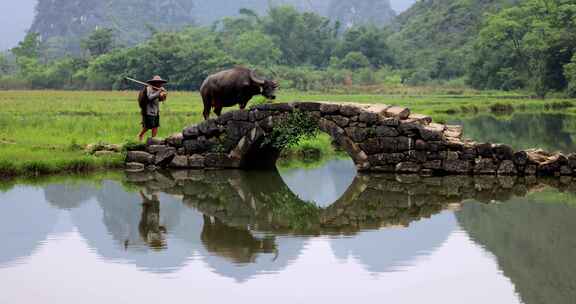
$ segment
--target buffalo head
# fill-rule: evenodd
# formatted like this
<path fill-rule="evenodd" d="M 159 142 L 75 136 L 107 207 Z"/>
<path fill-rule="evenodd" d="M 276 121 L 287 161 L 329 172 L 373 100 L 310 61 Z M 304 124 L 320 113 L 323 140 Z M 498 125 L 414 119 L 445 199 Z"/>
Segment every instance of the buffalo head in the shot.
<path fill-rule="evenodd" d="M 275 99 L 276 97 L 275 92 L 278 87 L 278 82 L 272 80 L 262 79 L 258 78 L 255 74 L 253 70 L 250 74 L 251 80 L 259 86 L 260 86 L 261 90 L 261 95 L 269 99 Z"/>

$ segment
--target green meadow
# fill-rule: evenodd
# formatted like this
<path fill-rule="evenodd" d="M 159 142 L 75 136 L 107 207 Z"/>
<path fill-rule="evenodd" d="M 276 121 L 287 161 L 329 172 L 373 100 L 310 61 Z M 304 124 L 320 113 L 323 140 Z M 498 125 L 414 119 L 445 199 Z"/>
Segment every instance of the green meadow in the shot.
<path fill-rule="evenodd" d="M 122 144 L 135 141 L 140 127 L 139 109 L 136 100 L 137 93 L 133 91 L 5 91 L 0 94 L 0 171 L 2 176 L 26 175 L 39 175 L 49 173 L 79 172 L 103 168 L 122 167 L 122 155 L 95 157 L 83 151 L 87 144 L 102 143 Z M 556 110 L 573 113 L 574 100 L 560 99 L 531 99 L 515 93 L 484 92 L 469 90 L 433 90 L 429 88 L 396 89 L 366 91 L 371 93 L 358 93 L 353 89 L 331 93 L 303 93 L 292 91 L 280 91 L 277 102 L 300 101 L 326 101 L 395 104 L 409 107 L 415 112 L 432 115 L 439 122 L 456 116 L 471 115 L 479 112 L 523 110 L 527 111 Z M 180 131 L 184 126 L 201 122 L 202 102 L 197 92 L 172 92 L 167 103 L 162 105 L 160 138 Z M 332 153 L 328 136 L 319 136 L 318 138 L 305 140 L 296 149 L 319 149 L 322 154 Z M 260 102 L 261 98 L 255 98 L 252 102 Z"/>

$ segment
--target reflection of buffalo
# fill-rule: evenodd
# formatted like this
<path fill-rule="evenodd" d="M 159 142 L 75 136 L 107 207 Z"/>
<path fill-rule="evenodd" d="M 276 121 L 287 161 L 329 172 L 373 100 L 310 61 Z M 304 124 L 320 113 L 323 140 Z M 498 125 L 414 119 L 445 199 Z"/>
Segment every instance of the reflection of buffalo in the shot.
<path fill-rule="evenodd" d="M 236 263 L 247 263 L 254 262 L 257 253 L 275 253 L 277 249 L 274 241 L 274 237 L 255 238 L 248 230 L 235 227 L 229 227 L 216 218 L 211 218 L 208 216 L 204 216 L 204 224 L 201 235 L 201 239 L 207 250 L 212 253 L 225 257 Z"/>

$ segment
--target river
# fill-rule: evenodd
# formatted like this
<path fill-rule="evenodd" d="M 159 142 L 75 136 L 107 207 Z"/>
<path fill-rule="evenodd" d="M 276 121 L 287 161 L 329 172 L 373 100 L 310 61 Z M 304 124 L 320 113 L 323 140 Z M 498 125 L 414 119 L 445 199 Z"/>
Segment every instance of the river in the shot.
<path fill-rule="evenodd" d="M 271 303 L 351 303 L 572 303 L 576 297 L 576 237 L 576 186 L 568 179 L 531 179 L 480 177 L 423 177 L 384 175 L 357 175 L 351 160 L 335 158 L 311 168 L 279 168 L 278 172 L 190 171 L 131 174 L 118 173 L 103 177 L 67 177 L 2 185 L 0 190 L 0 303 L 190 303 Z M 484 115 L 452 121 L 464 124 L 466 135 L 475 139 L 511 143 L 515 148 L 540 147 L 550 150 L 576 151 L 573 140 L 576 129 L 572 117 L 558 114 L 520 114 L 504 117 Z"/>

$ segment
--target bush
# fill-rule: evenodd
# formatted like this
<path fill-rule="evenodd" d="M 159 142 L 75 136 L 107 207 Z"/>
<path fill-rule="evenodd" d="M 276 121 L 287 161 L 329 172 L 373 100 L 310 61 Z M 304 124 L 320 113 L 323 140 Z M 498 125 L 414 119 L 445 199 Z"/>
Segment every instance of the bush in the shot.
<path fill-rule="evenodd" d="M 280 150 L 294 147 L 303 139 L 316 137 L 319 131 L 318 123 L 307 113 L 299 111 L 295 111 L 288 114 L 286 118 L 281 121 L 272 131 L 271 135 L 266 138 L 261 145 L 271 145 L 275 148 Z"/>
<path fill-rule="evenodd" d="M 376 83 L 377 81 L 375 72 L 368 68 L 364 68 L 359 70 L 353 75 L 354 83 L 364 85 L 372 85 Z"/>
<path fill-rule="evenodd" d="M 362 69 L 370 67 L 370 62 L 368 58 L 366 56 L 359 52 L 350 52 L 340 61 L 339 66 L 340 68 L 354 70 Z"/>

